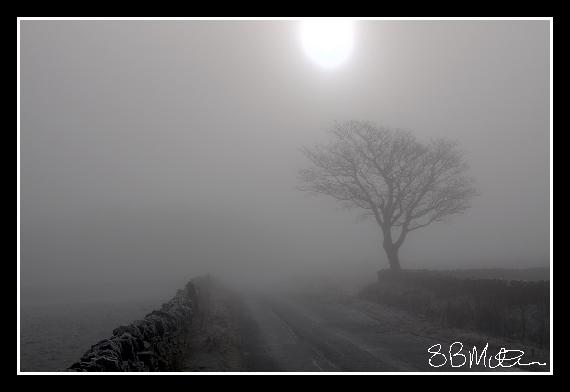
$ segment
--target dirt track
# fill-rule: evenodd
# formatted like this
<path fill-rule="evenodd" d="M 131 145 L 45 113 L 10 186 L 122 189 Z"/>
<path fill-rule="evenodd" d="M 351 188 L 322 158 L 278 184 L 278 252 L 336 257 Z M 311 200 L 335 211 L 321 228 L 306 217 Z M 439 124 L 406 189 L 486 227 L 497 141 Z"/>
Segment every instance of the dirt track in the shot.
<path fill-rule="evenodd" d="M 467 348 L 472 349 L 473 340 L 463 336 L 456 338 L 434 328 L 427 323 L 404 312 L 354 299 L 344 300 L 326 300 L 312 296 L 282 296 L 253 293 L 238 295 L 225 291 L 212 294 L 211 309 L 195 327 L 189 342 L 188 355 L 181 370 L 188 371 L 323 372 L 448 371 L 492 371 L 480 365 L 469 368 Z M 443 353 L 453 341 L 466 338 L 464 353 L 467 357 L 467 365 L 454 369 L 448 364 L 439 368 L 430 367 L 428 348 L 438 343 L 443 344 Z M 496 354 L 497 348 L 492 341 L 488 351 L 489 357 Z M 504 371 L 517 371 L 517 368 L 498 369 Z M 477 345 L 481 350 L 486 342 L 482 341 Z M 461 363 L 460 357 L 455 357 L 455 364 Z"/>

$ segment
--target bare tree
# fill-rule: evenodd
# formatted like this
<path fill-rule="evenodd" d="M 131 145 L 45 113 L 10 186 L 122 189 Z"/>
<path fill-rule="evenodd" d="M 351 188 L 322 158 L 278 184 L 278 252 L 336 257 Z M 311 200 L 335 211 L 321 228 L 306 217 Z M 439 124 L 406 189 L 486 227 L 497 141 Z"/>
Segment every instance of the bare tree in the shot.
<path fill-rule="evenodd" d="M 383 246 L 392 270 L 400 270 L 399 250 L 409 233 L 454 214 L 463 213 L 469 206 L 469 201 L 476 193 L 472 180 L 465 175 L 467 166 L 455 143 L 442 139 L 421 143 L 408 131 L 381 127 L 369 122 L 350 121 L 336 124 L 330 131 L 333 139 L 330 143 L 303 149 L 304 154 L 313 164 L 311 168 L 300 171 L 301 190 L 330 196 L 340 201 L 347 207 L 355 207 L 366 210 L 364 214 L 373 216 L 380 227 L 383 235 Z"/>

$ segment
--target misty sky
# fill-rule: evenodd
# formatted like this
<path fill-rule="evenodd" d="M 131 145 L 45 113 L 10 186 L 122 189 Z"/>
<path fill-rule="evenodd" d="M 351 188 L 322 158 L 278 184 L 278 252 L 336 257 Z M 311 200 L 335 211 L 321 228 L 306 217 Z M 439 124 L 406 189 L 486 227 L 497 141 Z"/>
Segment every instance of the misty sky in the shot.
<path fill-rule="evenodd" d="M 359 119 L 413 130 L 421 140 L 442 135 L 458 141 L 467 157 L 480 194 L 466 213 L 410 234 L 400 253 L 403 268 L 533 267 L 549 265 L 549 26 L 547 21 L 361 21 L 356 24 L 355 46 L 349 59 L 337 69 L 327 70 L 313 63 L 302 50 L 296 21 L 23 21 L 21 27 L 21 276 L 22 299 L 113 299 L 170 295 L 191 277 L 209 271 L 249 280 L 322 271 L 332 274 L 371 274 L 387 266 L 379 229 L 373 221 L 355 222 L 359 212 L 340 209 L 336 201 L 297 192 L 297 170 L 308 165 L 299 148 L 326 139 L 326 129 L 336 120 Z"/>

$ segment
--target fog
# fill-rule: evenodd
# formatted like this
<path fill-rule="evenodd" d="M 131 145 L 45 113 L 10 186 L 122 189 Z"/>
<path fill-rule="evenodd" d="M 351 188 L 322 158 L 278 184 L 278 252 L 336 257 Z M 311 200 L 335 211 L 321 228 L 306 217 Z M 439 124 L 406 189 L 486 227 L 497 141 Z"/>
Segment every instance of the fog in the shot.
<path fill-rule="evenodd" d="M 357 21 L 355 43 L 350 59 L 336 69 L 324 69 L 313 63 L 302 50 L 296 21 L 28 21 L 21 25 L 21 293 L 23 301 L 82 301 L 169 297 L 192 276 L 209 273 L 249 284 L 276 282 L 282 278 L 321 275 L 348 280 L 375 280 L 375 270 L 388 267 L 375 221 L 357 222 L 358 211 L 344 210 L 332 199 L 308 196 L 296 189 L 298 170 L 309 165 L 300 148 L 327 139 L 326 131 L 335 120 L 359 119 L 413 130 L 420 139 L 442 136 L 456 140 L 465 153 L 479 193 L 466 213 L 411 233 L 400 253 L 403 268 L 548 267 L 549 255 L 549 21 Z"/>

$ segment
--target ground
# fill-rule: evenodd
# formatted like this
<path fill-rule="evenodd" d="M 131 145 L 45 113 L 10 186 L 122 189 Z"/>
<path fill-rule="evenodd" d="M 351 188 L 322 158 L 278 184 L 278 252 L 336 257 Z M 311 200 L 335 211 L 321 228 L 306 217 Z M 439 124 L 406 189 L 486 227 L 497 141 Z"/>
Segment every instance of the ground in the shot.
<path fill-rule="evenodd" d="M 303 372 L 338 371 L 348 372 L 359 371 L 490 371 L 482 366 L 452 368 L 448 365 L 436 368 L 430 366 L 428 348 L 438 343 L 443 345 L 443 353 L 453 341 L 462 341 L 468 350 L 475 344 L 480 350 L 489 341 L 489 356 L 495 355 L 500 346 L 510 349 L 521 348 L 513 342 L 501 341 L 472 332 L 442 329 L 429 321 L 414 316 L 404 311 L 346 296 L 316 295 L 284 295 L 250 292 L 238 294 L 224 289 L 213 290 L 208 299 L 208 309 L 194 326 L 188 345 L 187 354 L 181 371 L 256 371 L 260 372 L 277 371 Z M 504 369 L 495 370 L 519 370 L 515 368 Z M 538 370 L 549 370 L 545 367 Z"/>
<path fill-rule="evenodd" d="M 246 371 L 242 355 L 241 340 L 238 323 L 234 314 L 238 306 L 232 293 L 220 287 L 214 290 L 209 290 L 199 316 L 192 326 L 189 336 L 186 349 L 187 354 L 182 362 L 180 371 L 193 372 L 200 371 L 204 372 L 211 371 Z"/>

